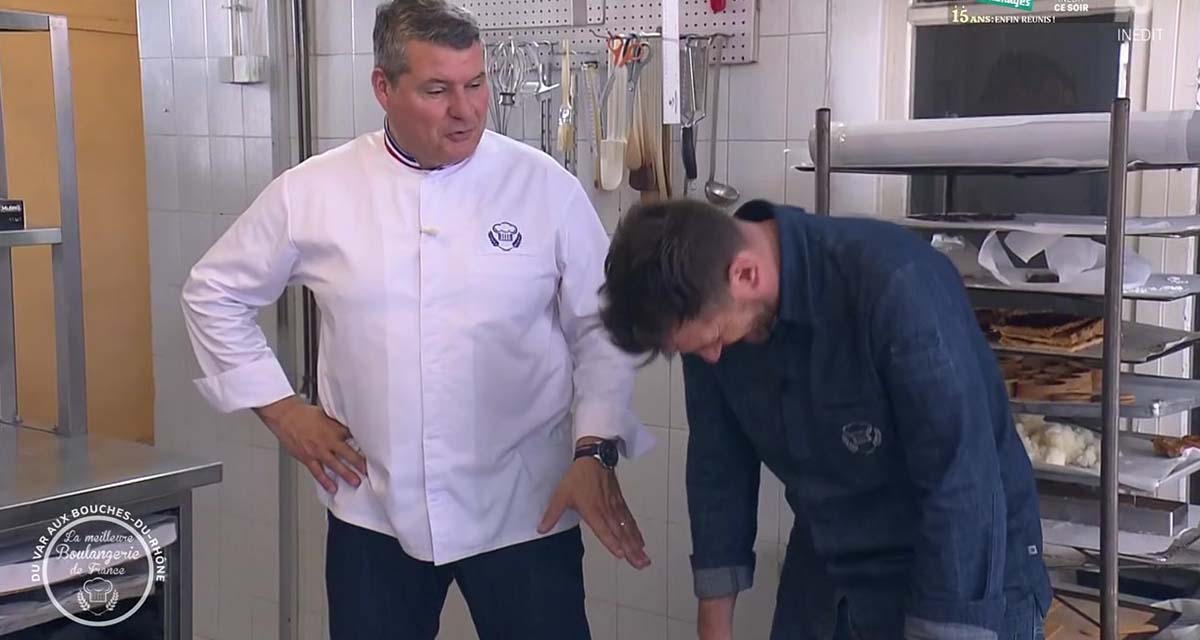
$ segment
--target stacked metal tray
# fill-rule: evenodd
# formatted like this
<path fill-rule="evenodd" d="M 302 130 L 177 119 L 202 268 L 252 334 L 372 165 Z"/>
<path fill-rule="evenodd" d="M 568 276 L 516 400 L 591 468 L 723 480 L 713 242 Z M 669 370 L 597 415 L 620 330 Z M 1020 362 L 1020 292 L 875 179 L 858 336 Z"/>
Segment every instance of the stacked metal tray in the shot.
<path fill-rule="evenodd" d="M 1045 134 L 1027 138 L 1044 156 L 1021 151 L 1023 160 L 997 157 L 993 145 L 979 145 L 977 136 L 944 134 L 941 140 L 956 151 L 941 149 L 922 133 L 931 127 L 962 132 L 984 121 L 970 118 L 903 121 L 859 128 L 852 141 L 826 108 L 818 109 L 809 144 L 812 162 L 793 168 L 814 173 L 816 215 L 829 215 L 832 173 L 852 173 L 945 176 L 947 186 L 955 175 L 992 174 L 1020 175 L 1107 172 L 1107 210 L 1096 216 L 1073 216 L 1039 213 L 974 217 L 954 211 L 947 191 L 945 213 L 892 220 L 921 232 L 1021 232 L 1097 238 L 1105 242 L 1105 294 L 1062 287 L 1005 286 L 985 278 L 964 282 L 972 294 L 1006 300 L 1012 309 L 1044 309 L 1050 297 L 1056 305 L 1072 307 L 1076 315 L 1105 318 L 1104 346 L 1076 351 L 994 345 L 1001 352 L 1029 353 L 1102 363 L 1100 402 L 1018 402 L 1013 409 L 1048 416 L 1100 417 L 1099 472 L 1040 466 L 1036 475 L 1100 487 L 1100 497 L 1088 519 L 1099 524 L 1043 520 L 1045 544 L 1066 546 L 1097 555 L 1102 578 L 1100 624 L 1104 638 L 1115 638 L 1118 628 L 1120 559 L 1155 565 L 1187 553 L 1200 535 L 1200 511 L 1189 505 L 1170 526 L 1175 535 L 1151 536 L 1119 529 L 1122 488 L 1121 461 L 1145 456 L 1148 442 L 1119 427 L 1120 418 L 1157 418 L 1195 408 L 1200 394 L 1200 380 L 1168 379 L 1122 373 L 1122 365 L 1149 363 L 1196 344 L 1200 334 L 1122 321 L 1123 302 L 1128 299 L 1170 301 L 1200 294 L 1198 277 L 1156 273 L 1143 287 L 1122 289 L 1121 277 L 1126 237 L 1188 238 L 1200 235 L 1200 216 L 1189 215 L 1160 218 L 1127 217 L 1125 211 L 1127 171 L 1200 167 L 1200 163 L 1145 153 L 1147 141 L 1158 151 L 1169 138 L 1148 127 L 1145 113 L 1132 118 L 1129 98 L 1116 98 L 1109 114 L 1025 115 L 1019 118 Z M 1162 462 L 1173 465 L 1164 483 L 1200 470 L 1200 461 Z M 1060 138 L 1073 140 L 1089 161 L 1064 162 Z M 1056 121 L 1090 120 L 1086 136 L 1057 126 Z M 1178 119 L 1198 119 L 1200 112 L 1163 114 L 1158 124 L 1174 125 Z M 841 160 L 852 145 L 855 154 L 853 162 Z M 1139 120 L 1137 135 L 1130 135 L 1132 120 Z M 887 134 L 872 138 L 871 130 Z"/>

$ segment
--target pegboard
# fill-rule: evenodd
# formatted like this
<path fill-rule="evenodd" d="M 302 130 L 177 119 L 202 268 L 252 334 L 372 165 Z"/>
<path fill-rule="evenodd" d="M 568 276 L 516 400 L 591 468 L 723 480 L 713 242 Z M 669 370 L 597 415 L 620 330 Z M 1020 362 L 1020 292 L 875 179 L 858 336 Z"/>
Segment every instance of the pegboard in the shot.
<path fill-rule="evenodd" d="M 601 50 L 604 42 L 596 34 L 660 31 L 662 20 L 662 0 L 587 0 L 588 25 L 584 26 L 569 26 L 572 0 L 458 0 L 460 4 L 474 13 L 489 43 L 510 36 L 531 40 L 558 41 L 569 37 L 573 48 L 587 50 Z M 712 13 L 708 0 L 680 0 L 680 35 L 708 35 L 721 32 L 730 36 L 724 47 L 722 59 L 725 64 L 751 63 L 757 60 L 758 28 L 757 0 L 727 0 L 727 8 L 720 13 Z"/>
<path fill-rule="evenodd" d="M 472 12 L 483 29 L 488 31 L 563 26 L 571 24 L 573 0 L 458 0 L 456 3 Z M 587 0 L 587 24 L 595 26 L 604 23 L 604 0 Z"/>

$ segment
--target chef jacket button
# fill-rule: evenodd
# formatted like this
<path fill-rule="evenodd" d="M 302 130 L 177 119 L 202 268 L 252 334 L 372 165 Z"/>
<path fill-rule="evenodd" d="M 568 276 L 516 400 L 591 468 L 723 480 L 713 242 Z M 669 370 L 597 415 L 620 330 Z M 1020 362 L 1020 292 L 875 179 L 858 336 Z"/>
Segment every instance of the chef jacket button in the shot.
<path fill-rule="evenodd" d="M 436 227 L 428 226 L 420 226 L 420 232 L 425 235 L 433 236 L 437 236 L 439 231 Z"/>

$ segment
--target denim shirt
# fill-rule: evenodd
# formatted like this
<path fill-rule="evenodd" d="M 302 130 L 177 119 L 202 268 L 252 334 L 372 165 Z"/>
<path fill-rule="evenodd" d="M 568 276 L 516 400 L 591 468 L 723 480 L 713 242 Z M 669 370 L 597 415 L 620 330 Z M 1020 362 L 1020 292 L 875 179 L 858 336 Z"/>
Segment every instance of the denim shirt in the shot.
<path fill-rule="evenodd" d="M 1042 537 L 1032 467 L 1013 425 L 1006 390 L 994 356 L 977 325 L 959 275 L 951 263 L 912 232 L 892 224 L 864 219 L 817 217 L 796 209 L 754 200 L 737 211 L 740 219 L 777 221 L 781 248 L 780 305 L 770 339 L 762 345 L 740 343 L 727 347 L 714 366 L 692 355 L 683 358 L 689 428 L 686 482 L 693 546 L 692 564 L 698 597 L 729 595 L 752 585 L 760 463 L 765 465 L 783 482 L 795 519 L 786 562 L 804 563 L 805 577 L 779 606 L 804 607 L 813 638 L 828 637 L 838 601 L 845 599 L 856 635 L 874 640 L 903 637 L 905 619 L 1003 632 L 1006 602 L 1032 597 L 1043 615 L 1050 602 L 1049 580 L 1041 557 Z"/>

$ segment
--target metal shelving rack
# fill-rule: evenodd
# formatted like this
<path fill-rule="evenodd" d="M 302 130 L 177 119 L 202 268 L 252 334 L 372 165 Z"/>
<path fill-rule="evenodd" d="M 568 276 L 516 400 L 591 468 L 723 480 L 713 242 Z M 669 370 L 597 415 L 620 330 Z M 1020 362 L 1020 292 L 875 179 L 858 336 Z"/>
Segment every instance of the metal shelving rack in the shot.
<path fill-rule="evenodd" d="M 1196 275 L 1164 276 L 1181 279 L 1179 289 L 1169 294 L 1129 293 L 1123 288 L 1124 244 L 1128 236 L 1189 237 L 1200 235 L 1200 222 L 1173 233 L 1157 233 L 1144 230 L 1127 233 L 1125 203 L 1127 171 L 1191 168 L 1200 164 L 1153 165 L 1128 161 L 1129 98 L 1118 98 L 1111 104 L 1109 134 L 1109 156 L 1106 166 L 1057 167 L 1053 169 L 1003 166 L 839 167 L 831 165 L 831 112 L 827 107 L 817 110 L 815 126 L 815 154 L 812 163 L 795 169 L 815 172 L 816 214 L 829 215 L 831 173 L 902 174 L 1003 174 L 1018 175 L 1106 171 L 1108 175 L 1108 209 L 1104 224 L 1087 233 L 1073 235 L 1104 236 L 1106 245 L 1104 296 L 1066 291 L 1050 294 L 994 283 L 968 283 L 970 289 L 1003 296 L 1011 303 L 1034 296 L 1051 296 L 1068 301 L 1088 298 L 1103 305 L 1105 328 L 1122 326 L 1122 303 L 1124 299 L 1172 300 L 1199 294 Z M 1117 639 L 1118 588 L 1119 560 L 1138 562 L 1143 566 L 1168 562 L 1163 558 L 1139 560 L 1118 554 L 1118 497 L 1120 490 L 1118 471 L 1118 420 L 1122 418 L 1154 418 L 1190 410 L 1200 406 L 1200 381 L 1122 373 L 1122 331 L 1105 330 L 1101 356 L 1104 376 L 1099 404 L 1013 402 L 1014 410 L 1060 417 L 1099 417 L 1101 421 L 1101 455 L 1100 486 L 1102 490 L 1099 560 L 1101 579 L 1101 637 L 1105 640 Z M 901 224 L 928 229 L 976 228 L 987 231 L 1021 224 L 1010 221 L 963 224 L 906 218 Z M 1160 358 L 1172 351 L 1190 346 L 1196 340 L 1186 340 L 1184 345 L 1147 354 L 1147 360 Z M 1137 391 L 1134 405 L 1120 405 L 1121 389 Z"/>
<path fill-rule="evenodd" d="M 14 320 L 13 281 L 11 253 L 14 248 L 50 246 L 53 275 L 58 409 L 57 434 L 62 435 L 79 435 L 87 432 L 84 337 L 79 215 L 74 116 L 66 18 L 61 16 L 0 10 L 0 32 L 48 32 L 52 71 L 58 160 L 60 226 L 0 232 L 0 423 L 16 426 L 35 426 L 22 422 L 17 401 L 16 343 Z M 6 166 L 3 123 L 0 118 L 0 198 L 8 197 L 8 175 Z M 3 101 L 0 82 L 0 106 Z"/>

